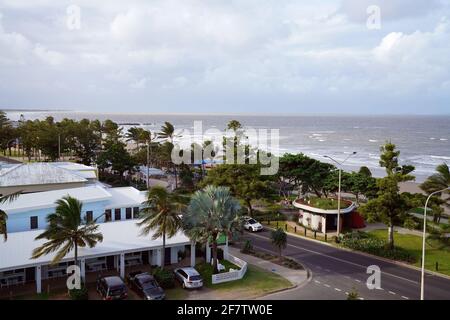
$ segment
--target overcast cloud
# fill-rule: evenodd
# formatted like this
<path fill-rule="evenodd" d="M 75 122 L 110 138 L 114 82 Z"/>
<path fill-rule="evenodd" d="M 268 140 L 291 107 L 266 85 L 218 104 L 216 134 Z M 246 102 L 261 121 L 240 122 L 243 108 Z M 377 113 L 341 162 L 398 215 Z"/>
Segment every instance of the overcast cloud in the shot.
<path fill-rule="evenodd" d="M 47 0 L 0 0 L 0 108 L 64 108 L 88 111 L 135 112 L 243 112 L 410 113 L 450 113 L 450 0 L 345 0 L 339 1 L 199 0 L 130 1 L 108 0 L 51 1 Z M 366 25 L 369 5 L 378 5 L 381 10 L 381 29 L 368 29 Z M 80 30 L 67 27 L 67 7 L 75 5 L 81 9 Z"/>

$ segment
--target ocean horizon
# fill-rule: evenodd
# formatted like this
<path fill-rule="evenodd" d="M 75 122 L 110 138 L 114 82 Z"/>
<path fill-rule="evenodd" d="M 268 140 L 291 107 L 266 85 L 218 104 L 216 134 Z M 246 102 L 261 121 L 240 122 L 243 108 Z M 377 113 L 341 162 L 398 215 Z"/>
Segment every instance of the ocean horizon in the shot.
<path fill-rule="evenodd" d="M 132 126 L 141 126 L 152 131 L 157 131 L 166 120 L 173 123 L 176 129 L 193 131 L 194 121 L 202 121 L 203 131 L 212 128 L 224 130 L 228 122 L 234 119 L 240 121 L 244 127 L 256 129 L 279 129 L 280 138 L 279 154 L 300 152 L 322 161 L 326 161 L 325 155 L 341 160 L 356 150 L 357 154 L 349 159 L 344 167 L 347 171 L 357 170 L 362 166 L 368 166 L 375 176 L 384 176 L 384 170 L 378 166 L 380 145 L 387 141 L 395 143 L 401 152 L 400 159 L 401 164 L 410 164 L 416 167 L 415 174 L 417 182 L 421 182 L 434 172 L 436 166 L 445 162 L 450 162 L 450 115 L 398 115 L 304 114 L 253 114 L 233 113 L 229 114 L 179 113 L 96 113 L 79 111 L 51 110 L 46 111 L 6 110 L 8 117 L 12 120 L 18 120 L 22 113 L 26 120 L 43 119 L 48 116 L 52 116 L 58 121 L 68 117 L 77 120 L 85 118 L 103 120 L 110 119 L 118 123 L 126 130 Z M 199 137 L 190 136 L 194 141 L 198 141 Z"/>

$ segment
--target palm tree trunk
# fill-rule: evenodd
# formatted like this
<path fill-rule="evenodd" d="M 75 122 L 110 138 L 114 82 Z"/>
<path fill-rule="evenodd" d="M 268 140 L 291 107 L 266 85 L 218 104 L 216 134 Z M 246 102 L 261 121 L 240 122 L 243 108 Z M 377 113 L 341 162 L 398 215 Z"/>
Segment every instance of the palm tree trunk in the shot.
<path fill-rule="evenodd" d="M 166 239 L 166 235 L 164 231 L 162 236 L 163 240 L 163 244 L 161 256 L 161 268 L 164 269 L 165 263 L 165 251 Z"/>
<path fill-rule="evenodd" d="M 253 209 L 251 204 L 251 200 L 250 199 L 246 199 L 247 206 L 248 208 L 248 212 L 249 216 L 251 216 L 252 218 L 253 214 Z"/>
<path fill-rule="evenodd" d="M 394 225 L 392 219 L 391 220 L 388 227 L 388 244 L 390 250 L 394 249 Z"/>
<path fill-rule="evenodd" d="M 218 262 L 217 255 L 218 257 L 217 248 L 217 242 L 214 237 L 214 240 L 212 241 L 213 259 L 213 273 L 215 274 L 219 273 L 218 268 Z"/>
<path fill-rule="evenodd" d="M 74 251 L 74 260 L 75 266 L 78 266 L 78 247 L 77 242 L 75 242 Z"/>

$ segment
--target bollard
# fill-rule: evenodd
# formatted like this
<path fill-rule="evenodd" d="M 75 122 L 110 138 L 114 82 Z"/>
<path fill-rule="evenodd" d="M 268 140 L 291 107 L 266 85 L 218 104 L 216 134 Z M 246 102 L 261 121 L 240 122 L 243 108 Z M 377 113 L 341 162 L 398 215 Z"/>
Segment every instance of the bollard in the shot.
<path fill-rule="evenodd" d="M 297 233 L 297 227 L 295 225 L 294 230 L 294 232 Z"/>
<path fill-rule="evenodd" d="M 435 264 L 435 270 L 438 271 L 439 271 L 439 265 L 437 261 Z"/>
<path fill-rule="evenodd" d="M 270 220 L 268 220 L 268 224 L 270 227 Z"/>
<path fill-rule="evenodd" d="M 304 228 L 304 235 L 306 238 L 307 234 L 307 230 L 308 229 Z"/>
<path fill-rule="evenodd" d="M 288 226 L 286 222 L 285 227 L 286 232 L 288 230 Z"/>
<path fill-rule="evenodd" d="M 318 231 L 314 231 L 314 237 L 316 240 L 316 232 Z"/>
<path fill-rule="evenodd" d="M 327 242 L 327 234 L 325 232 L 325 242 Z"/>
<path fill-rule="evenodd" d="M 277 221 L 276 226 L 278 229 L 279 226 L 279 222 Z"/>

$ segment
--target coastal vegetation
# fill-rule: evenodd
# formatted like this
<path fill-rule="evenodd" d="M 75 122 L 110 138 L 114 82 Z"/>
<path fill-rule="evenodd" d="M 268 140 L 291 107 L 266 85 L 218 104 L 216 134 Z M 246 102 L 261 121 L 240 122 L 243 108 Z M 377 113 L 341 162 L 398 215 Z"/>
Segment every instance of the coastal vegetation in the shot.
<path fill-rule="evenodd" d="M 139 166 L 149 166 L 161 169 L 174 182 L 164 201 L 174 204 L 180 201 L 187 208 L 184 212 L 183 228 L 188 232 L 194 230 L 193 237 L 202 241 L 210 240 L 213 245 L 215 237 L 211 230 L 216 227 L 225 232 L 233 232 L 237 230 L 231 223 L 235 217 L 245 214 L 269 222 L 290 220 L 294 211 L 290 203 L 295 199 L 323 209 L 337 209 L 338 169 L 332 164 L 323 162 L 301 153 L 279 155 L 279 171 L 273 176 L 260 175 L 261 164 L 250 160 L 258 159 L 261 151 L 244 144 L 244 125 L 233 119 L 225 127 L 236 135 L 232 138 L 223 138 L 222 146 L 229 145 L 244 152 L 245 158 L 243 164 L 216 164 L 205 166 L 205 160 L 214 160 L 220 146 L 216 146 L 210 141 L 190 146 L 201 151 L 201 161 L 184 164 L 174 164 L 171 157 L 177 140 L 180 136 L 172 123 L 165 122 L 160 129 L 152 132 L 141 127 L 131 127 L 125 133 L 120 125 L 110 120 L 103 121 L 83 119 L 78 121 L 70 119 L 56 121 L 51 117 L 41 120 L 22 120 L 15 123 L 11 122 L 4 113 L 0 112 L 0 152 L 21 161 L 73 161 L 98 167 L 100 180 L 114 186 L 132 185 L 142 190 L 147 190 L 147 183 L 137 175 Z M 421 219 L 409 213 L 423 209 L 426 195 L 400 192 L 400 184 L 414 179 L 414 167 L 401 164 L 400 152 L 393 143 L 388 142 L 380 148 L 380 165 L 386 172 L 385 177 L 375 178 L 366 166 L 354 172 L 342 172 L 341 190 L 345 195 L 340 208 L 345 208 L 351 199 L 359 206 L 359 210 L 368 222 L 384 222 L 388 228 L 383 250 L 398 251 L 394 238 L 400 236 L 394 232 L 394 226 L 421 229 Z M 232 208 L 221 208 L 234 212 L 229 219 L 222 221 L 212 219 L 205 221 L 209 214 L 199 211 L 194 213 L 193 207 L 204 201 L 208 202 L 208 192 L 221 187 L 227 188 L 227 198 L 233 202 Z M 447 241 L 448 227 L 441 222 L 444 206 L 449 206 L 450 198 L 447 193 L 431 198 L 429 209 L 434 221 L 427 226 L 430 240 L 435 239 L 444 245 Z M 426 194 L 449 187 L 450 174 L 447 164 L 441 164 L 436 168 L 436 172 L 420 186 Z M 146 227 L 159 228 L 165 223 L 155 217 L 163 208 L 154 196 L 147 204 L 148 213 Z M 5 222 L 7 217 L 5 211 L 0 211 L 0 232 L 6 235 Z M 15 197 L 1 197 L 0 205 Z M 203 224 L 199 223 L 201 217 L 205 218 Z M 167 234 L 173 233 L 167 228 Z M 366 242 L 376 243 L 371 239 Z"/>

